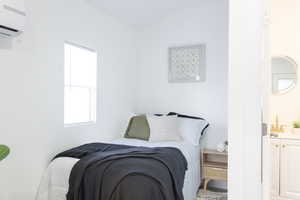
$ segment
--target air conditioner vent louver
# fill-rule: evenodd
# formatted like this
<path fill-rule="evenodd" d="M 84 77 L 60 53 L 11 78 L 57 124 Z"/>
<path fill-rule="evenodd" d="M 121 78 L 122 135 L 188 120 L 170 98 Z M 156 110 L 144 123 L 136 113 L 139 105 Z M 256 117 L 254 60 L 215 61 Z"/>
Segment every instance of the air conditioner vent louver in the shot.
<path fill-rule="evenodd" d="M 8 37 L 12 36 L 9 34 L 5 34 L 7 33 L 0 32 L 0 36 Z"/>
<path fill-rule="evenodd" d="M 8 27 L 1 25 L 0 26 L 0 37 L 8 38 L 16 36 L 20 34 L 20 31 L 17 30 L 13 28 Z"/>
<path fill-rule="evenodd" d="M 19 32 L 18 30 L 11 28 L 1 25 L 0 24 L 0 29 L 3 29 L 8 31 Z"/>

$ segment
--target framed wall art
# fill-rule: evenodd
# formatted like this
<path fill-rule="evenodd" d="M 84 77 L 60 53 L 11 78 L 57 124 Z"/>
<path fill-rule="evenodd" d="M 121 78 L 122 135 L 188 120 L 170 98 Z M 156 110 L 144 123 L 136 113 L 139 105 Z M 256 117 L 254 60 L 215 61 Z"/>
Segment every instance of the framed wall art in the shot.
<path fill-rule="evenodd" d="M 169 83 L 192 82 L 202 82 L 206 80 L 206 44 L 202 44 L 198 45 L 183 46 L 175 47 L 169 47 Z"/>

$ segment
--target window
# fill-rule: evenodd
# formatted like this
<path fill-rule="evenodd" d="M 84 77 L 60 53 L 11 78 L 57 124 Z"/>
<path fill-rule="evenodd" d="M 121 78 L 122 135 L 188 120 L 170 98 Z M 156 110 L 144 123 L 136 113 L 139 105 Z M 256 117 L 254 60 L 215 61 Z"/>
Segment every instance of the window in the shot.
<path fill-rule="evenodd" d="M 64 104 L 64 121 L 65 125 L 81 123 L 87 123 L 96 121 L 96 104 L 97 72 L 97 54 L 95 51 L 76 45 L 68 43 L 65 43 L 64 49 L 65 53 L 65 78 L 64 97 L 65 95 Z"/>

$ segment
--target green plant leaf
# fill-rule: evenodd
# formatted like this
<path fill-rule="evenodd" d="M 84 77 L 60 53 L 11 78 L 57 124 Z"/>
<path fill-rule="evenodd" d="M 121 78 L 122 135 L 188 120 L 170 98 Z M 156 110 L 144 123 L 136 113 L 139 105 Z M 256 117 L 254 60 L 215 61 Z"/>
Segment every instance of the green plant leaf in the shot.
<path fill-rule="evenodd" d="M 8 155 L 10 151 L 9 147 L 8 147 L 4 145 L 0 145 L 0 161 L 6 158 Z"/>
<path fill-rule="evenodd" d="M 294 128 L 300 128 L 300 122 L 294 122 L 293 125 Z"/>

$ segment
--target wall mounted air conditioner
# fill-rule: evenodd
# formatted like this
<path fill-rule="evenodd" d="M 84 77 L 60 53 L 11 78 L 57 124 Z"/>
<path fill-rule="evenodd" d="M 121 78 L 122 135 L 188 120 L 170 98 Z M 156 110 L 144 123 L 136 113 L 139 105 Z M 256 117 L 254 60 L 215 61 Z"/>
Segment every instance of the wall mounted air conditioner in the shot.
<path fill-rule="evenodd" d="M 17 36 L 23 32 L 24 32 L 25 24 L 26 13 L 25 10 L 24 0 L 0 0 L 0 38 L 12 38 Z"/>

